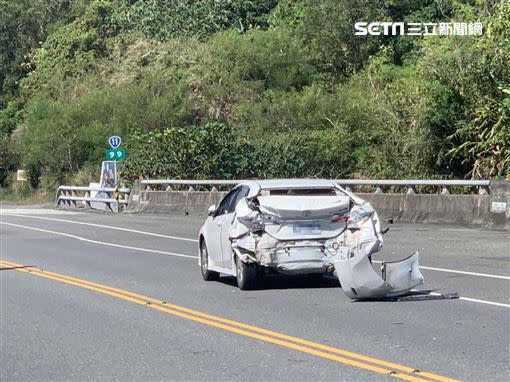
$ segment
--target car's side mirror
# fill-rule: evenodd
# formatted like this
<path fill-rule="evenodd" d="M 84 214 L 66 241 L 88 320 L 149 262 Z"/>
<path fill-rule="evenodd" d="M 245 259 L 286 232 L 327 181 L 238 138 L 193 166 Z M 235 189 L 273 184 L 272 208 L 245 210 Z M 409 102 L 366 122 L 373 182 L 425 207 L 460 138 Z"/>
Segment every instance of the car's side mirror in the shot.
<path fill-rule="evenodd" d="M 211 205 L 208 209 L 208 216 L 214 216 L 216 212 L 216 205 Z"/>

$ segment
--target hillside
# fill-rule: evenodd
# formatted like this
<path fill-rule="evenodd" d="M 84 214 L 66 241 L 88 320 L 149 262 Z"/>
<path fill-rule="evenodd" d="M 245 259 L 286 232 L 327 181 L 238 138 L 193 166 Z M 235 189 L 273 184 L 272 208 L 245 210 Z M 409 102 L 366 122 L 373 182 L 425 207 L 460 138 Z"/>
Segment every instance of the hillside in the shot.
<path fill-rule="evenodd" d="M 223 0 L 47 0 L 0 0 L 0 186 L 7 190 L 12 184 L 12 172 L 21 167 L 29 172 L 31 189 L 51 189 L 63 182 L 84 182 L 97 177 L 108 135 L 121 135 L 128 154 L 123 177 L 232 178 L 267 177 L 487 178 L 505 176 L 510 170 L 510 2 L 489 0 L 320 0 Z M 450 22 L 483 23 L 483 34 L 466 36 L 354 36 L 354 23 L 358 21 Z"/>

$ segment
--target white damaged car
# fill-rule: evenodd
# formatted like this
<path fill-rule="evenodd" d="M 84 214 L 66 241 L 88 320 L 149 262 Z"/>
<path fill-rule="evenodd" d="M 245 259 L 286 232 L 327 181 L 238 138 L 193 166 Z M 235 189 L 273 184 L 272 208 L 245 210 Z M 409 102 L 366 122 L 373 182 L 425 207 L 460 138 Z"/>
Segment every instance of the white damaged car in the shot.
<path fill-rule="evenodd" d="M 337 275 L 345 293 L 353 299 L 389 297 L 402 294 L 424 282 L 418 267 L 418 252 L 399 262 L 383 263 L 381 277 L 372 267 L 371 256 L 382 248 L 383 241 L 380 223 L 377 213 L 369 203 L 340 187 L 332 181 L 312 179 L 284 179 L 278 180 L 245 181 L 239 184 L 226 195 L 218 206 L 209 207 L 207 219 L 199 232 L 199 263 L 204 280 L 217 280 L 220 273 L 236 276 L 239 288 L 243 290 L 256 288 L 261 273 L 310 274 L 333 273 Z"/>

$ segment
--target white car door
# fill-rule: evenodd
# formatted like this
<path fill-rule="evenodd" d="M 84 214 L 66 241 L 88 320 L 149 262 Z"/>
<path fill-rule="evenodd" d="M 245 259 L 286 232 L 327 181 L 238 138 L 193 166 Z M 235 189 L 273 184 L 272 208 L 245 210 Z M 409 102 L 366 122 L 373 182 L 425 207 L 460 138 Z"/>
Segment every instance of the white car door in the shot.
<path fill-rule="evenodd" d="M 225 196 L 223 200 L 220 203 L 210 223 L 208 231 L 208 249 L 211 265 L 224 267 L 222 259 L 222 244 L 223 240 L 222 229 L 225 222 L 228 221 L 228 218 L 232 219 L 232 215 L 230 212 L 230 206 L 235 200 L 240 188 L 235 188 Z"/>
<path fill-rule="evenodd" d="M 240 200 L 248 195 L 249 189 L 248 187 L 243 185 L 237 188 L 236 191 L 238 191 L 233 197 L 230 203 L 227 207 L 227 212 L 222 223 L 221 230 L 221 240 L 222 263 L 222 267 L 230 269 L 232 268 L 232 245 L 230 239 L 230 229 L 234 219 L 235 219 L 235 209 L 237 205 Z"/>

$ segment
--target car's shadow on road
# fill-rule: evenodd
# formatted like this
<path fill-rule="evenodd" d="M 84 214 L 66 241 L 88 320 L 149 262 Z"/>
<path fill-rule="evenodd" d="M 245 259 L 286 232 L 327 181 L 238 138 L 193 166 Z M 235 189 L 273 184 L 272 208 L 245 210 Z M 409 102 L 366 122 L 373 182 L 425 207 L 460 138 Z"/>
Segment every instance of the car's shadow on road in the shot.
<path fill-rule="evenodd" d="M 261 290 L 303 289 L 340 288 L 341 287 L 338 279 L 332 276 L 306 275 L 293 276 L 283 275 L 263 275 L 259 280 L 254 291 Z M 414 290 L 397 297 L 373 298 L 369 298 L 357 300 L 353 300 L 354 303 L 395 302 L 409 302 L 454 299 L 459 299 L 458 293 L 443 293 L 445 294 L 436 293 L 436 290 L 428 289 L 426 290 Z M 228 286 L 237 288 L 237 282 L 235 277 L 229 276 L 221 276 L 218 281 Z"/>
<path fill-rule="evenodd" d="M 297 275 L 293 276 L 287 275 L 262 275 L 258 281 L 257 286 L 254 290 L 300 289 L 334 288 L 339 288 L 340 284 L 337 278 L 331 276 L 309 275 Z M 222 283 L 233 287 L 237 287 L 237 282 L 235 277 L 227 276 L 221 276 L 218 281 Z"/>
<path fill-rule="evenodd" d="M 441 300 L 458 299 L 459 297 L 458 293 L 455 292 L 451 293 L 437 293 L 435 289 L 428 289 L 424 290 L 413 290 L 399 296 L 391 297 L 379 298 L 375 298 L 371 299 L 369 298 L 357 300 L 353 301 L 356 303 L 371 302 L 411 302 L 422 301 Z"/>

